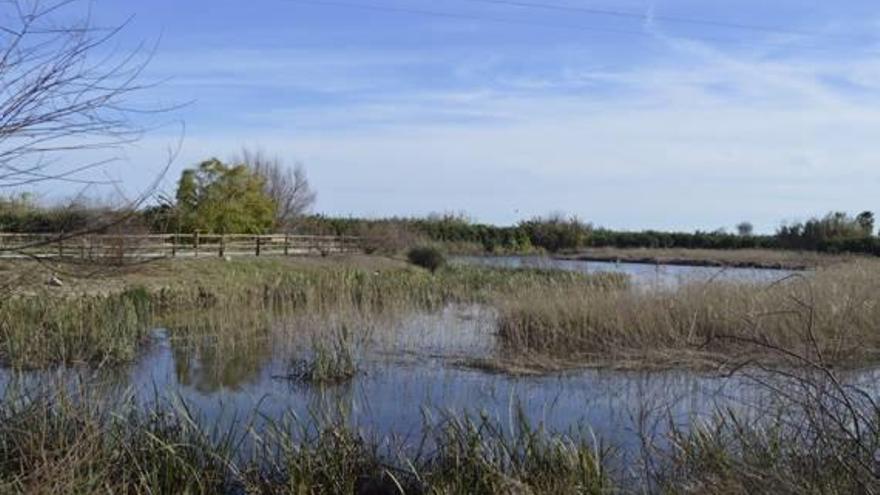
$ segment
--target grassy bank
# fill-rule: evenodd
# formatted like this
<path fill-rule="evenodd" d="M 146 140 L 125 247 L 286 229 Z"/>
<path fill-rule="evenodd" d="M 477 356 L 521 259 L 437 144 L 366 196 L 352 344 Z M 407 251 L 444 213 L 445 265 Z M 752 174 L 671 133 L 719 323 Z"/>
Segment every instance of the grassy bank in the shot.
<path fill-rule="evenodd" d="M 820 269 L 808 275 L 797 275 L 772 285 L 715 281 L 686 283 L 674 289 L 654 291 L 626 291 L 552 290 L 536 293 L 526 291 L 499 302 L 499 336 L 506 347 L 514 353 L 544 355 L 580 363 L 610 364 L 621 367 L 655 365 L 711 366 L 744 362 L 754 358 L 768 357 L 776 361 L 787 359 L 785 351 L 804 353 L 811 359 L 820 359 L 838 365 L 855 366 L 875 361 L 880 355 L 880 335 L 877 331 L 880 312 L 877 295 L 880 290 L 880 262 L 868 261 Z"/>
<path fill-rule="evenodd" d="M 612 275 L 590 275 L 534 270 L 505 270 L 476 267 L 446 267 L 435 274 L 397 261 L 369 256 L 333 259 L 293 259 L 287 258 L 226 261 L 215 259 L 159 262 L 120 272 L 90 276 L 73 272 L 66 276 L 64 287 L 48 287 L 38 277 L 32 284 L 20 286 L 16 294 L 0 301 L 0 362 L 18 367 L 32 367 L 79 362 L 115 364 L 131 360 L 152 329 L 173 318 L 177 313 L 214 308 L 233 308 L 236 313 L 258 313 L 275 311 L 328 314 L 349 310 L 377 314 L 393 311 L 418 309 L 431 310 L 453 302 L 485 302 L 514 291 L 570 290 L 622 286 L 626 279 Z"/>

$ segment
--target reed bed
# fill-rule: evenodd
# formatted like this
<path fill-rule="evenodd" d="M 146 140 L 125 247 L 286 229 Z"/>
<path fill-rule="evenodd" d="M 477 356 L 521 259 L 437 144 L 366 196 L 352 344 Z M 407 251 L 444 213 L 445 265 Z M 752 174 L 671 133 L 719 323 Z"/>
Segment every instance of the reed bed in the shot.
<path fill-rule="evenodd" d="M 482 417 L 445 415 L 444 420 L 427 426 L 420 448 L 372 438 L 339 422 L 306 421 L 291 416 L 256 429 L 250 417 L 224 428 L 196 416 L 185 404 L 159 401 L 146 408 L 125 397 L 112 401 L 91 396 L 85 391 L 72 392 L 61 389 L 35 395 L 8 396 L 0 406 L 0 492 L 57 495 L 86 493 L 129 494 L 228 494 L 249 493 L 272 494 L 460 494 L 533 493 L 592 494 L 609 493 L 612 487 L 606 466 L 607 453 L 588 442 L 545 432 L 521 420 L 516 431 L 507 433 L 496 421 Z"/>
<path fill-rule="evenodd" d="M 383 264 L 376 267 L 344 262 L 301 263 L 279 260 L 250 260 L 226 262 L 221 260 L 194 260 L 160 265 L 147 274 L 120 274 L 105 280 L 89 281 L 75 290 L 34 287 L 24 294 L 0 299 L 0 364 L 21 368 L 66 365 L 81 362 L 92 364 L 118 364 L 132 360 L 152 329 L 176 320 L 176 315 L 224 307 L 231 313 L 258 315 L 271 312 L 333 314 L 352 310 L 363 313 L 376 314 L 417 309 L 434 310 L 455 302 L 486 302 L 502 294 L 516 290 L 545 291 L 625 285 L 625 278 L 612 275 L 589 275 L 537 270 L 507 270 L 478 267 L 446 267 L 435 274 L 400 264 Z"/>
<path fill-rule="evenodd" d="M 145 339 L 153 319 L 151 295 L 142 289 L 130 289 L 109 296 L 85 295 L 74 300 L 39 296 L 11 299 L 0 302 L 0 363 L 19 368 L 43 367 L 55 363 L 67 363 L 88 362 L 94 364 L 114 364 L 129 361 L 137 354 L 137 344 Z"/>
<path fill-rule="evenodd" d="M 344 323 L 327 335 L 326 331 L 321 337 L 312 338 L 311 351 L 293 359 L 290 367 L 292 371 L 284 378 L 299 382 L 320 385 L 335 385 L 351 381 L 359 373 L 359 346 L 358 341 L 363 342 L 365 335 L 355 336 L 349 326 Z"/>
<path fill-rule="evenodd" d="M 875 458 L 880 446 L 880 408 L 859 389 L 834 386 L 835 378 L 815 368 L 778 376 L 790 381 L 789 392 L 749 413 L 721 410 L 713 417 L 682 425 L 670 419 L 670 428 L 661 440 L 646 439 L 638 454 L 645 467 L 581 429 L 568 434 L 552 433 L 534 425 L 520 412 L 508 425 L 482 414 L 426 413 L 420 438 L 378 438 L 348 425 L 343 418 L 326 413 L 303 417 L 265 418 L 257 412 L 220 421 L 201 417 L 180 400 L 157 397 L 145 405 L 127 396 L 100 395 L 92 384 L 43 386 L 34 394 L 15 386 L 0 403 L 0 493 L 54 494 L 108 493 L 117 494 L 395 494 L 636 494 L 868 494 L 880 491 L 880 469 Z M 769 387 L 785 386 L 775 379 Z"/>
<path fill-rule="evenodd" d="M 793 276 L 773 284 L 742 283 L 714 281 L 685 283 L 673 289 L 659 290 L 568 290 L 524 291 L 498 301 L 499 335 L 506 349 L 515 353 L 544 355 L 584 362 L 617 364 L 623 366 L 636 364 L 715 365 L 720 361 L 730 364 L 768 356 L 775 360 L 823 360 L 837 365 L 855 366 L 876 360 L 880 353 L 880 264 L 874 261 L 840 265 Z"/>
<path fill-rule="evenodd" d="M 859 494 L 876 493 L 880 486 L 880 473 L 872 454 L 878 450 L 877 438 L 872 439 L 871 451 L 864 450 L 870 446 L 846 442 L 841 438 L 832 443 L 824 441 L 835 432 L 829 427 L 820 432 L 779 421 L 752 422 L 729 412 L 720 412 L 714 419 L 695 426 L 692 430 L 674 432 L 672 438 L 674 451 L 663 472 L 657 473 L 657 481 L 665 493 L 690 494 L 722 494 L 726 495 L 764 493 L 796 495 L 807 494 Z M 803 434 L 803 430 L 809 431 L 813 438 Z"/>
<path fill-rule="evenodd" d="M 880 465 L 877 460 L 880 449 L 880 405 L 876 400 L 875 388 L 857 384 L 837 373 L 825 362 L 802 365 L 796 369 L 767 369 L 756 381 L 770 393 L 766 403 L 743 411 L 719 410 L 713 417 L 682 428 L 673 426 L 668 436 L 670 449 L 658 457 L 660 467 L 653 476 L 654 484 L 668 493 L 733 494 L 769 493 L 780 494 L 867 494 L 880 492 Z"/>

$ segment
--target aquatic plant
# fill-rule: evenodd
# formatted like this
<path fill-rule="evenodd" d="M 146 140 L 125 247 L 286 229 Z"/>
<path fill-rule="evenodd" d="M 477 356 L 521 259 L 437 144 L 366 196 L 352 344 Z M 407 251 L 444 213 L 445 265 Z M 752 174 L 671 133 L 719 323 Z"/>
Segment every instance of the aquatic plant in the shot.
<path fill-rule="evenodd" d="M 82 388 L 74 392 L 51 387 L 36 395 L 9 395 L 0 405 L 0 487 L 3 493 L 51 493 L 55 495 L 94 493 L 168 494 L 173 493 L 217 494 L 264 493 L 325 494 L 329 493 L 386 494 L 605 493 L 613 486 L 606 474 L 604 455 L 585 442 L 544 432 L 522 422 L 520 431 L 510 435 L 488 417 L 449 416 L 439 425 L 426 424 L 423 441 L 410 444 L 415 450 L 389 440 L 374 439 L 337 421 L 292 417 L 265 420 L 260 428 L 255 427 L 258 416 L 240 418 L 225 425 L 196 416 L 184 402 L 155 399 L 150 406 L 138 405 L 131 397 L 114 400 L 101 399 Z"/>
<path fill-rule="evenodd" d="M 432 310 L 454 302 L 488 302 L 500 294 L 515 290 L 595 286 L 625 283 L 625 277 L 532 270 L 507 270 L 479 267 L 453 266 L 441 271 L 434 276 L 401 263 L 379 263 L 374 260 L 349 261 L 333 259 L 324 261 L 279 259 L 227 261 L 212 259 L 157 263 L 144 272 L 119 273 L 100 279 L 70 280 L 71 288 L 25 287 L 25 294 L 0 300 L 0 363 L 17 367 L 38 367 L 79 362 L 94 364 L 116 364 L 131 361 L 154 327 L 170 326 L 173 334 L 186 334 L 196 327 L 200 311 L 226 307 L 229 316 L 239 320 L 250 314 L 252 320 L 268 313 L 328 314 L 352 311 L 375 314 L 416 309 Z M 181 325 L 178 314 L 194 313 L 189 323 Z"/>
<path fill-rule="evenodd" d="M 153 307 L 151 295 L 141 286 L 110 295 L 84 295 L 72 297 L 48 297 L 44 294 L 35 297 L 9 299 L 0 303 L 0 363 L 17 367 L 37 367 L 55 363 L 71 363 L 82 361 L 97 364 L 114 364 L 128 361 L 136 355 L 136 344 L 145 339 L 153 322 Z"/>
<path fill-rule="evenodd" d="M 440 426 L 431 429 L 437 450 L 424 469 L 423 476 L 432 493 L 465 493 L 477 495 L 490 495 L 504 493 L 604 494 L 612 492 L 616 487 L 609 475 L 609 459 L 612 455 L 611 450 L 597 446 L 582 434 L 575 436 L 553 435 L 531 424 L 519 409 L 514 420 L 514 432 L 505 431 L 498 423 L 485 416 L 446 416 Z"/>
<path fill-rule="evenodd" d="M 337 330 L 331 331 L 329 337 L 316 338 L 308 357 L 294 359 L 291 365 L 291 371 L 285 378 L 301 382 L 320 385 L 333 385 L 347 382 L 354 378 L 358 372 L 357 351 L 354 337 L 346 324 L 342 324 Z"/>

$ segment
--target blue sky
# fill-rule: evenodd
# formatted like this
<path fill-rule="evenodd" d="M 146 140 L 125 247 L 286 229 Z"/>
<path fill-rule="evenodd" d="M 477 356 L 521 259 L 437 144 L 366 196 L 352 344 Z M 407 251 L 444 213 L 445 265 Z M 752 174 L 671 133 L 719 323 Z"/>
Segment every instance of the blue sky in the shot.
<path fill-rule="evenodd" d="M 211 156 L 228 157 L 244 146 L 257 147 L 305 165 L 319 196 L 316 210 L 334 215 L 412 215 L 461 210 L 478 220 L 503 224 L 559 210 L 613 228 L 715 229 L 751 219 L 761 231 L 772 230 L 779 222 L 834 210 L 876 209 L 880 183 L 880 49 L 876 37 L 880 13 L 875 1 L 763 0 L 528 0 L 496 3 L 471 0 L 250 0 L 125 1 L 93 0 L 97 21 L 114 24 L 135 15 L 119 42 L 124 48 L 143 40 L 160 41 L 146 77 L 165 82 L 138 97 L 146 103 L 192 102 L 165 119 L 186 121 L 182 150 L 162 186 L 171 192 L 180 169 Z M 132 192 L 148 183 L 179 136 L 179 126 L 169 124 L 151 132 L 107 172 Z M 518 3 L 573 7 L 590 11 L 526 7 Z"/>

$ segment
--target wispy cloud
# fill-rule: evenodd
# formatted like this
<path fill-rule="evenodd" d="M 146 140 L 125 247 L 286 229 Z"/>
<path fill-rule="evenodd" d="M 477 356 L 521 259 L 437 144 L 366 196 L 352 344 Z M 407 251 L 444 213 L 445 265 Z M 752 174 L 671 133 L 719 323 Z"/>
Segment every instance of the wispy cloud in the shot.
<path fill-rule="evenodd" d="M 174 76 L 167 91 L 196 94 L 182 166 L 211 155 L 227 156 L 243 144 L 260 145 L 306 163 L 320 191 L 320 209 L 333 213 L 406 214 L 450 209 L 471 211 L 484 220 L 506 222 L 560 208 L 615 227 L 713 228 L 748 218 L 768 230 L 779 220 L 833 208 L 864 209 L 880 184 L 876 139 L 880 126 L 880 64 L 871 46 L 829 54 L 823 50 L 796 49 L 799 39 L 782 36 L 753 37 L 742 47 L 672 36 L 654 18 L 655 2 L 646 3 L 643 27 L 651 36 L 641 57 L 624 57 L 576 42 L 539 46 L 444 47 L 249 49 L 191 51 L 162 55 L 153 71 Z"/>

